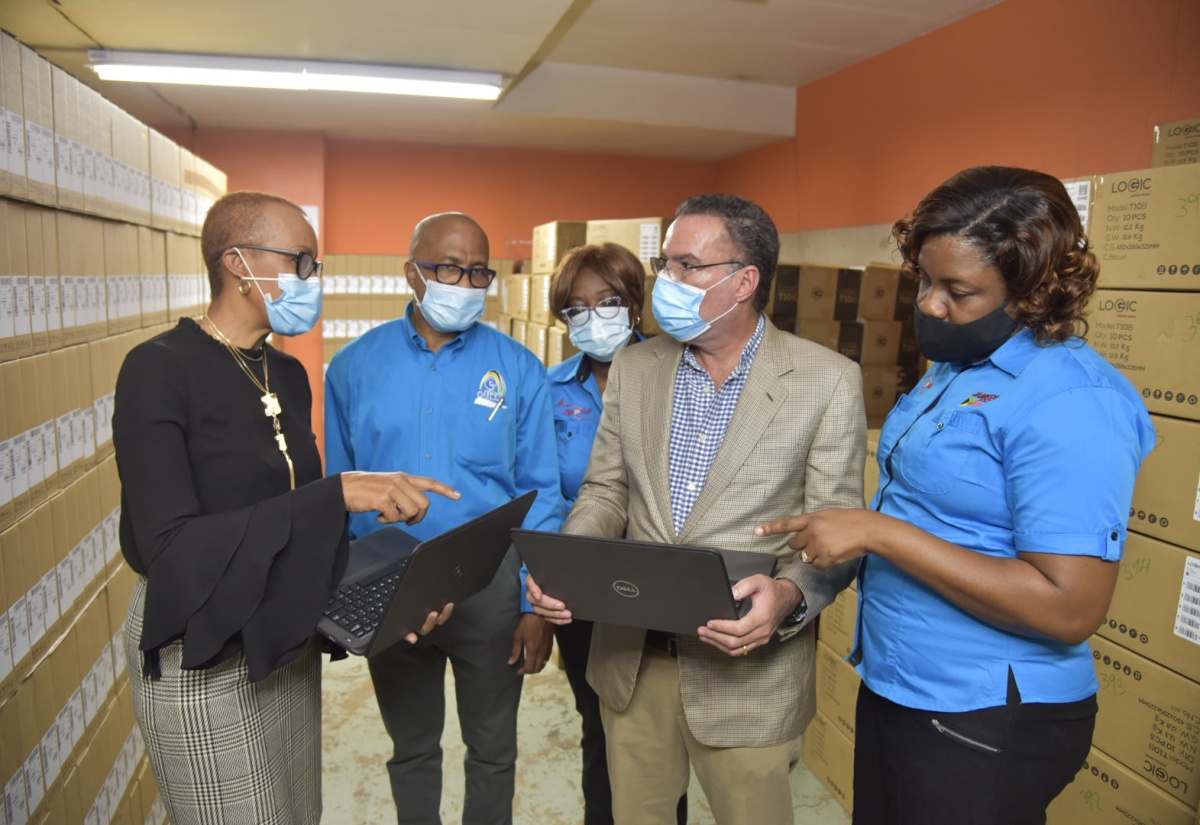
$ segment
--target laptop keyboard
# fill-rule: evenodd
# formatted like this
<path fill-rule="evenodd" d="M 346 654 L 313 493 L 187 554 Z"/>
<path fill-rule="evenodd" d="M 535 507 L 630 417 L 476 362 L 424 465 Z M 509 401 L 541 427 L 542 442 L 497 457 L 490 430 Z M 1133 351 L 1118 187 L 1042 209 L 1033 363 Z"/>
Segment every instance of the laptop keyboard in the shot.
<path fill-rule="evenodd" d="M 408 560 L 400 568 L 384 570 L 375 578 L 342 586 L 333 595 L 324 615 L 356 637 L 364 637 L 375 631 L 391 601 Z"/>

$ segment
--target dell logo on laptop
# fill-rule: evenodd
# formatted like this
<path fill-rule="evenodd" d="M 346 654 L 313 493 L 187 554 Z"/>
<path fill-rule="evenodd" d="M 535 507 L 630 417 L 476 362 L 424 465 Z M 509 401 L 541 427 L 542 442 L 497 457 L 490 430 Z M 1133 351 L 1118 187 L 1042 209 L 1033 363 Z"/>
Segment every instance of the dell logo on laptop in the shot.
<path fill-rule="evenodd" d="M 634 598 L 641 594 L 637 586 L 630 582 L 622 580 L 618 580 L 613 582 L 612 586 L 615 592 L 622 596 L 629 598 Z"/>

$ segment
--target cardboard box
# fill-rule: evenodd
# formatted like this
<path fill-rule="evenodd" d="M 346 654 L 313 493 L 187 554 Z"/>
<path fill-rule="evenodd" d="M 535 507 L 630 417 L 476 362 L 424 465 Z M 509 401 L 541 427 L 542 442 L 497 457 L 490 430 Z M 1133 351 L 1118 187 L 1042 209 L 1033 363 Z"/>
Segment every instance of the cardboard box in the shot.
<path fill-rule="evenodd" d="M 547 336 L 548 326 L 531 322 L 527 324 L 524 343 L 538 358 L 543 364 L 546 362 L 547 348 Z"/>
<path fill-rule="evenodd" d="M 817 634 L 818 641 L 823 643 L 836 655 L 843 658 L 850 655 L 853 649 L 857 624 L 858 594 L 854 589 L 846 589 L 839 594 L 837 598 L 820 613 Z"/>
<path fill-rule="evenodd" d="M 889 264 L 871 263 L 864 269 L 860 286 L 858 316 L 861 320 L 902 321 L 911 320 L 919 285 L 917 279 L 903 274 L 900 268 Z"/>
<path fill-rule="evenodd" d="M 1195 813 L 1177 800 L 1167 795 L 1103 752 L 1093 747 L 1076 777 L 1048 807 L 1046 825 L 1164 825 L 1192 825 Z"/>
<path fill-rule="evenodd" d="M 784 329 L 790 329 L 792 321 L 797 318 L 797 305 L 799 288 L 800 266 L 795 264 L 786 264 L 781 263 L 777 267 L 772 290 L 771 300 L 766 314 L 773 319 L 778 318 L 777 326 Z"/>
<path fill-rule="evenodd" d="M 1091 240 L 1100 266 L 1099 286 L 1106 289 L 1145 289 L 1191 291 L 1200 290 L 1200 230 L 1200 165 L 1190 164 L 1099 176 L 1093 204 Z"/>
<path fill-rule="evenodd" d="M 60 208 L 83 209 L 82 170 L 76 168 L 74 147 L 79 129 L 78 116 L 78 80 L 53 64 L 50 68 L 51 78 L 54 151 L 57 204 Z"/>
<path fill-rule="evenodd" d="M 1155 415 L 1151 415 L 1157 434 L 1157 445 L 1142 464 L 1134 493 L 1129 524 L 1130 529 L 1195 551 L 1200 551 L 1200 489 L 1197 478 L 1197 469 L 1200 465 L 1200 423 Z"/>
<path fill-rule="evenodd" d="M 523 319 L 513 318 L 511 322 L 511 336 L 524 345 L 526 341 L 528 321 Z"/>
<path fill-rule="evenodd" d="M 26 159 L 26 173 L 28 185 L 28 197 L 35 202 L 53 206 L 56 202 L 52 89 L 50 65 L 25 44 L 19 44 L 24 115 Z"/>
<path fill-rule="evenodd" d="M 560 324 L 556 324 L 547 330 L 547 353 L 546 366 L 553 366 L 569 359 L 579 352 L 570 339 L 569 332 L 566 327 Z"/>
<path fill-rule="evenodd" d="M 825 644 L 818 642 L 816 667 L 817 689 L 817 710 L 853 743 L 855 736 L 856 705 L 861 678 L 853 666 Z"/>
<path fill-rule="evenodd" d="M 0 200 L 0 362 L 16 359 L 18 343 L 16 328 L 16 300 L 17 296 L 16 281 L 16 270 L 20 263 L 20 257 L 15 262 L 11 249 L 13 244 L 9 222 L 9 212 L 15 207 L 8 200 Z"/>
<path fill-rule="evenodd" d="M 532 253 L 531 260 L 532 267 L 531 272 L 535 274 L 552 273 L 561 259 L 570 249 L 584 244 L 587 233 L 587 223 L 575 221 L 556 221 L 533 227 Z"/>
<path fill-rule="evenodd" d="M 46 256 L 45 224 L 41 215 L 49 210 L 29 208 L 25 216 L 25 238 L 28 284 L 30 327 L 33 353 L 46 353 L 49 348 L 48 330 L 47 285 L 48 272 Z"/>
<path fill-rule="evenodd" d="M 1200 763 L 1196 760 L 1200 741 L 1200 685 L 1099 636 L 1093 636 L 1091 642 L 1100 688 L 1097 698 L 1099 709 L 1093 741 L 1094 746 L 1133 770 L 1160 789 L 1195 809 L 1200 801 Z"/>
<path fill-rule="evenodd" d="M 796 318 L 806 320 L 823 320 L 854 321 L 857 317 L 863 270 L 810 265 L 804 265 L 800 268 L 797 301 Z"/>
<path fill-rule="evenodd" d="M 1147 407 L 1152 412 L 1200 421 L 1200 375 L 1197 340 L 1200 323 L 1200 292 L 1169 292 L 1096 290 L 1088 306 L 1089 343 L 1118 369 L 1140 390 Z"/>
<path fill-rule="evenodd" d="M 528 321 L 530 309 L 530 275 L 512 275 L 502 279 L 500 284 L 501 304 L 501 314 L 507 315 L 513 318 Z"/>
<path fill-rule="evenodd" d="M 802 338 L 814 341 L 834 350 L 856 362 L 864 364 L 894 365 L 898 363 L 903 326 L 901 321 L 832 321 L 798 320 L 795 324 L 795 334 Z"/>
<path fill-rule="evenodd" d="M 0 31 L 0 61 L 7 119 L 7 166 L 9 174 L 5 191 L 16 197 L 26 197 L 28 192 L 23 93 L 21 58 L 21 45 L 5 32 Z"/>
<path fill-rule="evenodd" d="M 529 276 L 529 322 L 549 326 L 555 320 L 551 314 L 550 303 L 550 295 L 551 275 L 545 274 L 534 274 Z"/>
<path fill-rule="evenodd" d="M 588 220 L 585 240 L 588 245 L 599 245 L 605 243 L 614 243 L 629 250 L 642 261 L 647 275 L 653 274 L 647 262 L 652 257 L 660 257 L 666 230 L 671 223 L 670 219 L 649 217 L 618 220 Z"/>
<path fill-rule="evenodd" d="M 140 276 L 141 325 L 143 328 L 168 322 L 166 234 L 142 225 L 137 228 L 138 236 L 138 264 Z"/>
<path fill-rule="evenodd" d="M 868 418 L 886 416 L 895 405 L 899 396 L 914 387 L 917 375 L 907 368 L 895 365 L 864 364 L 862 368 L 862 375 L 865 410 Z"/>
<path fill-rule="evenodd" d="M 1200 163 L 1200 117 L 1155 126 L 1150 166 L 1154 168 L 1169 166 Z"/>
<path fill-rule="evenodd" d="M 637 328 L 645 335 L 651 335 L 664 334 L 653 312 L 653 291 L 657 280 L 656 276 L 646 277 L 643 306 Z"/>
<path fill-rule="evenodd" d="M 1200 683 L 1200 554 L 1136 533 L 1130 532 L 1120 565 L 1120 573 L 1108 614 L 1096 633 Z"/>
<path fill-rule="evenodd" d="M 51 210 L 41 209 L 36 211 L 41 223 L 41 235 L 43 247 L 43 259 L 46 291 L 46 321 L 48 350 L 53 350 L 63 346 L 62 296 L 59 262 L 57 213 Z"/>
<path fill-rule="evenodd" d="M 29 797 L 26 780 L 24 763 L 30 749 L 21 736 L 21 717 L 24 709 L 14 695 L 0 705 L 0 793 L 8 812 L 9 821 L 23 822 L 27 820 L 29 813 Z"/>
<path fill-rule="evenodd" d="M 853 792 L 854 743 L 836 729 L 836 725 L 818 711 L 803 735 L 803 758 L 810 771 L 817 777 L 848 812 L 852 812 Z"/>
<path fill-rule="evenodd" d="M 6 225 L 6 237 L 0 237 L 7 247 L 7 270 L 2 256 L 0 256 L 0 275 L 8 275 L 10 311 L 1 311 L 5 317 L 0 319 L 6 325 L 6 317 L 11 317 L 11 349 L 7 348 L 9 357 L 23 357 L 34 353 L 33 347 L 26 239 L 26 215 L 29 210 L 25 206 L 13 202 L 0 200 L 0 217 Z M 4 297 L 0 293 L 0 302 Z"/>

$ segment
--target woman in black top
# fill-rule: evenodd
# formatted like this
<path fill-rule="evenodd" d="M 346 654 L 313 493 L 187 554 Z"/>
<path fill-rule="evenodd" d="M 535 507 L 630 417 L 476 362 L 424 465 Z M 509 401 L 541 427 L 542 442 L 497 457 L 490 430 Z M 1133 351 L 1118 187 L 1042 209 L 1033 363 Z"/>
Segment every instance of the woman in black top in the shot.
<path fill-rule="evenodd" d="M 311 425 L 311 391 L 303 365 L 263 342 L 270 332 L 294 336 L 313 328 L 322 307 L 316 236 L 300 208 L 284 198 L 240 191 L 217 201 L 206 218 L 201 239 L 213 297 L 207 312 L 132 349 L 121 368 L 116 391 L 114 442 L 122 486 L 121 543 L 126 562 L 141 576 L 131 602 L 126 642 L 136 715 L 163 798 L 173 823 L 318 823 L 320 818 L 320 660 L 313 631 L 347 562 L 346 512 L 380 511 L 380 521 L 416 523 L 426 514 L 429 491 L 457 498 L 457 492 L 435 480 L 395 473 L 346 473 L 325 478 Z M 431 614 L 423 633 L 450 615 Z"/>

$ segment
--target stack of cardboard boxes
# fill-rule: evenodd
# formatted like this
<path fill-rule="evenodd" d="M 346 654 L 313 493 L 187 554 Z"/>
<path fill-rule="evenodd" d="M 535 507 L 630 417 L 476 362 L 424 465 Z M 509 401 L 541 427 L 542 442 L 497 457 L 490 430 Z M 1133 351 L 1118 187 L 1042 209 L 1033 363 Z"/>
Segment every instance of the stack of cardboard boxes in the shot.
<path fill-rule="evenodd" d="M 862 370 L 864 398 L 869 426 L 878 427 L 899 396 L 913 387 L 919 377 L 920 356 L 912 329 L 912 308 L 917 290 L 916 280 L 902 275 L 897 266 L 873 263 L 864 268 L 834 267 L 805 264 L 781 264 L 778 269 L 769 311 L 772 322 L 780 328 L 833 349 L 860 364 Z"/>
<path fill-rule="evenodd" d="M 1049 825 L 1114 825 L 1131 821 L 1186 825 L 1196 822 L 1200 796 L 1200 490 L 1196 479 L 1200 461 L 1200 163 L 1200 119 L 1156 127 L 1155 166 L 1147 170 L 1099 175 L 1090 181 L 1090 238 L 1101 266 L 1099 286 L 1089 305 L 1089 341 L 1139 389 L 1154 422 L 1159 441 L 1139 474 L 1129 521 L 1130 531 L 1110 612 L 1092 641 L 1100 687 L 1100 712 L 1087 765 L 1051 807 Z"/>
<path fill-rule="evenodd" d="M 0 33 L 0 606 L 0 823 L 162 822 L 165 818 L 133 721 L 122 643 L 124 616 L 135 577 L 122 560 L 117 536 L 121 493 L 110 438 L 116 374 L 127 351 L 183 315 L 202 311 L 209 291 L 196 235 L 209 205 L 225 191 L 225 175 L 123 112 L 9 36 Z"/>

